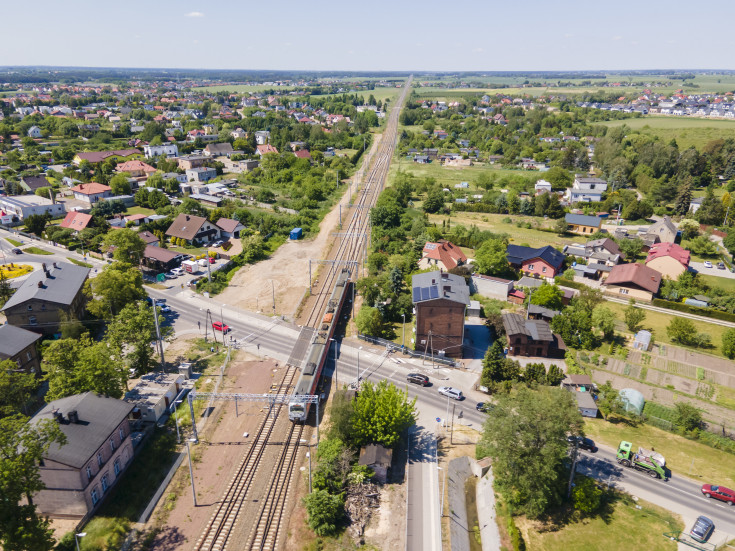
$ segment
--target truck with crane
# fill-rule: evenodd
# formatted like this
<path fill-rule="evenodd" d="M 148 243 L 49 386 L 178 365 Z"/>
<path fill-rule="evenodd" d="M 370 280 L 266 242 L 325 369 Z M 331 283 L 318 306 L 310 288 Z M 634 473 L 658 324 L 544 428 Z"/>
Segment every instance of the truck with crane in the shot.
<path fill-rule="evenodd" d="M 643 471 L 653 478 L 660 478 L 665 481 L 667 480 L 665 465 L 665 459 L 660 453 L 640 447 L 638 449 L 636 453 L 633 449 L 633 444 L 626 441 L 621 441 L 618 448 L 617 455 L 617 462 L 623 466 Z"/>

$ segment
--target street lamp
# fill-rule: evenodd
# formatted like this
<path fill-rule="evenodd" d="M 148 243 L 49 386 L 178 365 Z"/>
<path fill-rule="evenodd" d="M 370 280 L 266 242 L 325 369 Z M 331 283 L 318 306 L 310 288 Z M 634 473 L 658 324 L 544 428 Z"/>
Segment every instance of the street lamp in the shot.
<path fill-rule="evenodd" d="M 83 533 L 75 533 L 75 542 L 77 551 L 80 551 L 79 542 L 79 538 L 85 537 L 87 535 L 86 532 L 81 532 Z"/>
<path fill-rule="evenodd" d="M 440 470 L 444 471 L 444 474 L 442 488 L 441 500 L 440 511 L 440 518 L 444 517 L 443 513 L 443 509 L 445 490 L 446 483 L 447 469 L 437 466 L 437 469 Z"/>
<path fill-rule="evenodd" d="M 405 313 L 402 314 L 403 320 L 403 330 L 402 343 L 402 347 L 405 351 Z"/>
<path fill-rule="evenodd" d="M 196 442 L 196 440 L 192 438 L 193 439 L 187 439 L 186 443 L 190 475 L 194 506 L 197 507 L 197 502 L 195 489 L 194 482 L 193 470 L 191 456 L 190 446 L 190 442 Z"/>

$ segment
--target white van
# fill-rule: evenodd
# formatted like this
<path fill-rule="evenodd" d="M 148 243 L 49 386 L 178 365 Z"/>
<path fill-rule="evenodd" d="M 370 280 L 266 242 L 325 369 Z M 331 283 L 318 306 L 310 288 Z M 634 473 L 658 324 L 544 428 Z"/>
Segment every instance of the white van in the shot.
<path fill-rule="evenodd" d="M 458 401 L 464 399 L 462 392 L 452 387 L 440 387 L 438 390 L 439 393 L 443 395 Z"/>

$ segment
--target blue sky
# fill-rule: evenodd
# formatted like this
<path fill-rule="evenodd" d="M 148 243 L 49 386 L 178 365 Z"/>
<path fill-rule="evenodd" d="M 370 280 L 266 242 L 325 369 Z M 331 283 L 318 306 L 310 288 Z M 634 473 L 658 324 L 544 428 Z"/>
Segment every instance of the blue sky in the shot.
<path fill-rule="evenodd" d="M 612 3 L 586 0 L 505 2 L 495 0 L 454 2 L 427 0 L 421 2 L 332 0 L 292 1 L 157 0 L 116 2 L 69 0 L 35 0 L 32 4 L 2 0 L 0 65 L 35 65 L 252 69 L 497 71 L 514 70 L 733 69 L 734 34 L 729 27 L 735 15 L 735 1 L 715 0 L 702 4 L 672 0 L 621 0 Z"/>

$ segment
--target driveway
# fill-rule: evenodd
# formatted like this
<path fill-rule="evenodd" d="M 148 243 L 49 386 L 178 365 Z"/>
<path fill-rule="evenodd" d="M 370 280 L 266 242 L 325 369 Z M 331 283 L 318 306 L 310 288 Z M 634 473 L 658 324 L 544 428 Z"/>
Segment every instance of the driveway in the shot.
<path fill-rule="evenodd" d="M 696 262 L 692 261 L 690 264 L 690 268 L 701 274 L 706 275 L 718 277 L 731 279 L 735 279 L 735 274 L 726 269 L 717 269 L 717 262 L 713 262 L 713 267 L 709 268 L 705 267 L 703 262 Z"/>

